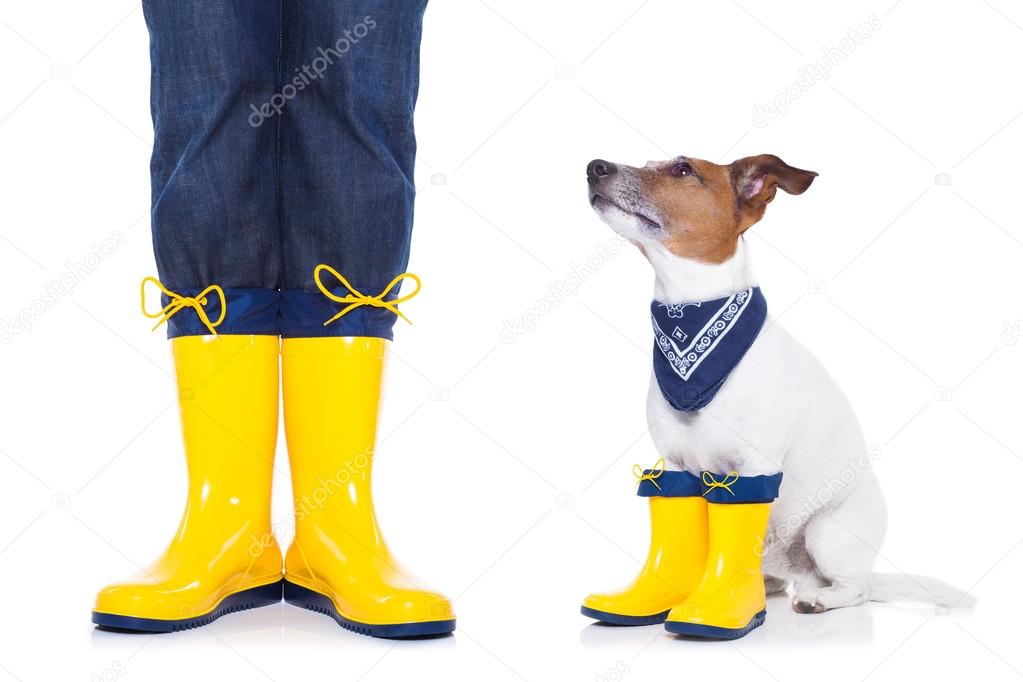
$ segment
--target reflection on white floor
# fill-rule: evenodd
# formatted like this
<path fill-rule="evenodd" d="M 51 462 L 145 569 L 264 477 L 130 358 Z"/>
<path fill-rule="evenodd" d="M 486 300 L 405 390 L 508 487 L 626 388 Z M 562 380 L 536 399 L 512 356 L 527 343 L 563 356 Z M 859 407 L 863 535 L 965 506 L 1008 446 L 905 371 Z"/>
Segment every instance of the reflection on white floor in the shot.
<path fill-rule="evenodd" d="M 896 679 L 914 666 L 911 649 L 924 648 L 932 662 L 946 658 L 952 669 L 960 665 L 964 641 L 969 642 L 977 615 L 965 612 L 942 612 L 924 606 L 871 604 L 813 615 L 793 613 L 785 596 L 769 598 L 767 623 L 746 637 L 732 642 L 703 641 L 670 635 L 661 626 L 621 627 L 598 624 L 568 611 L 532 625 L 511 616 L 501 628 L 480 619 L 473 608 L 460 615 L 460 628 L 454 635 L 435 639 L 398 642 L 368 638 L 341 629 L 329 618 L 284 604 L 226 616 L 211 626 L 165 636 L 129 635 L 92 630 L 90 647 L 96 660 L 118 661 L 129 672 L 136 662 L 170 659 L 200 652 L 203 660 L 220 662 L 233 675 L 241 668 L 270 679 L 331 668 L 343 679 L 385 679 L 438 669 L 466 671 L 488 669 L 495 679 L 595 679 L 612 682 L 628 679 L 688 679 L 730 671 L 726 679 L 810 680 L 833 679 Z M 680 678 L 674 676 L 682 669 L 689 674 Z"/>

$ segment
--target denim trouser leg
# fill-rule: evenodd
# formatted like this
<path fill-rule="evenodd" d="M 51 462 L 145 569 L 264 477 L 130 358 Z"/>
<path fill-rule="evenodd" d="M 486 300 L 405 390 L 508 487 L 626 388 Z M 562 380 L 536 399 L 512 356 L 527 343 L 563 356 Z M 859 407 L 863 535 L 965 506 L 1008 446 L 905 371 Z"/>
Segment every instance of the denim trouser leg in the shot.
<path fill-rule="evenodd" d="M 280 0 L 145 0 L 143 4 L 151 40 L 152 80 L 151 99 L 155 138 L 151 167 L 153 241 L 160 279 L 168 289 L 182 296 L 194 296 L 213 283 L 225 289 L 228 313 L 217 333 L 276 334 L 282 266 L 276 196 L 274 126 L 254 128 L 247 123 L 250 104 L 267 99 L 275 86 L 280 32 Z M 193 311 L 183 311 L 168 320 L 170 336 L 206 334 L 210 332 Z M 211 320 L 220 314 L 220 298 L 210 295 L 205 309 Z"/>
<path fill-rule="evenodd" d="M 344 275 L 355 289 L 371 296 L 380 293 L 407 265 L 412 220 L 415 143 L 412 121 L 418 86 L 419 46 L 425 0 L 143 0 L 151 38 L 152 96 L 155 142 L 152 161 L 153 239 L 160 279 L 169 290 L 191 302 L 168 319 L 170 336 L 208 334 L 209 330 L 191 301 L 213 284 L 224 288 L 227 314 L 215 331 L 227 334 L 279 334 L 285 336 L 373 336 L 391 338 L 395 315 L 384 307 L 353 306 L 347 315 L 325 326 L 344 306 L 319 293 L 313 275 L 316 264 L 328 264 Z M 213 321 L 222 311 L 218 295 L 202 296 L 202 310 Z M 328 277 L 322 283 L 339 297 L 351 292 Z"/>
<path fill-rule="evenodd" d="M 296 85 L 295 96 L 287 102 L 282 114 L 282 234 L 285 269 L 282 289 L 282 334 L 287 337 L 368 336 L 391 338 L 395 315 L 383 308 L 357 307 L 326 327 L 323 323 L 341 310 L 343 305 L 329 300 L 314 286 L 313 273 L 317 264 L 328 264 L 344 275 L 355 289 L 372 296 L 380 293 L 396 275 L 404 272 L 408 260 L 414 196 L 413 171 L 416 145 L 413 127 L 413 112 L 418 90 L 419 46 L 426 0 L 286 0 L 284 19 L 284 82 Z M 349 292 L 327 274 L 322 283 L 341 297 Z"/>

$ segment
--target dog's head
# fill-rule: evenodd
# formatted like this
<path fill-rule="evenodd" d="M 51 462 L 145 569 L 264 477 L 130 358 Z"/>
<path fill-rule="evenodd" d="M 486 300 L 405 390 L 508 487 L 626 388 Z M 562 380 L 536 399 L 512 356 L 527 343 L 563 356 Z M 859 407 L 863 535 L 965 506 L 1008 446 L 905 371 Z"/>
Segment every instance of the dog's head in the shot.
<path fill-rule="evenodd" d="M 669 161 L 651 162 L 640 168 L 617 164 L 599 159 L 589 162 L 587 172 L 590 203 L 599 216 L 617 232 L 643 249 L 645 243 L 657 242 L 679 257 L 707 263 L 721 263 L 732 255 L 742 234 L 763 216 L 766 206 L 774 197 L 779 187 L 789 194 L 802 194 L 810 185 L 818 173 L 791 167 L 772 154 L 742 158 L 726 166 L 681 156 Z"/>

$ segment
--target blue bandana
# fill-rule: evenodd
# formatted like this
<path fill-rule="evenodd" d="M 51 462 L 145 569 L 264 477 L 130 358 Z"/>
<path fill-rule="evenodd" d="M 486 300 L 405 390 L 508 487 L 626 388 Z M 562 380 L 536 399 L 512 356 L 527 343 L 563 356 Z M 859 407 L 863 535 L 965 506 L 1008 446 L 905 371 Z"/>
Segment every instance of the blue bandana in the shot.
<path fill-rule="evenodd" d="M 651 305 L 651 317 L 655 338 L 653 357 L 654 373 L 663 396 L 672 407 L 679 411 L 692 412 L 709 404 L 732 371 L 743 357 L 759 333 L 766 318 L 767 306 L 759 287 L 753 287 L 724 298 L 704 302 L 667 304 L 654 301 Z"/>

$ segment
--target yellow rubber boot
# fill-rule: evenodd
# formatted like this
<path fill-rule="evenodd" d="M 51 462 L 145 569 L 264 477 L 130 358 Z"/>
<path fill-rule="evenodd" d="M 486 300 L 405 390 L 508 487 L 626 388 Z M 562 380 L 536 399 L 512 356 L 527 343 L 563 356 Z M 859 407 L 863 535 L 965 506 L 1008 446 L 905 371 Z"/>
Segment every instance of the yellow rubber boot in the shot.
<path fill-rule="evenodd" d="M 291 464 L 296 513 L 296 534 L 285 560 L 285 601 L 332 617 L 345 628 L 371 636 L 392 638 L 446 634 L 455 629 L 451 603 L 441 595 L 424 589 L 391 555 L 376 521 L 371 492 L 371 472 L 386 341 L 379 338 L 357 337 L 284 339 L 283 346 L 283 378 L 286 434 Z"/>
<path fill-rule="evenodd" d="M 764 580 L 761 570 L 761 562 L 770 509 L 770 503 L 710 503 L 708 507 L 709 543 L 706 567 L 700 583 L 684 602 L 671 610 L 665 622 L 665 629 L 671 633 L 716 639 L 735 639 L 743 636 L 762 624 L 766 616 L 766 602 Z"/>
<path fill-rule="evenodd" d="M 707 554 L 707 502 L 701 496 L 673 497 L 654 496 L 649 499 L 650 510 L 651 540 L 647 558 L 638 576 L 628 586 L 613 592 L 592 594 L 586 597 L 581 610 L 584 615 L 603 622 L 621 625 L 649 625 L 663 622 L 671 608 L 685 600 L 698 583 L 703 573 Z"/>
<path fill-rule="evenodd" d="M 161 557 L 136 574 L 99 592 L 91 620 L 102 628 L 151 632 L 170 632 L 208 624 L 225 613 L 280 602 L 282 595 L 282 555 L 271 531 L 270 512 L 271 485 L 278 418 L 279 378 L 279 339 L 274 336 L 182 336 L 172 341 L 179 392 L 179 402 L 189 481 L 187 503 L 177 533 Z"/>

